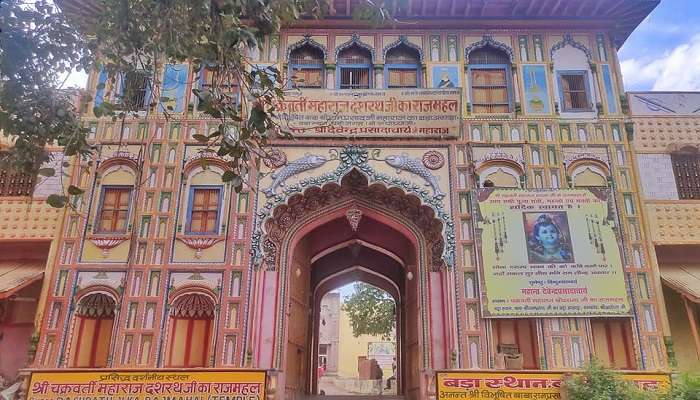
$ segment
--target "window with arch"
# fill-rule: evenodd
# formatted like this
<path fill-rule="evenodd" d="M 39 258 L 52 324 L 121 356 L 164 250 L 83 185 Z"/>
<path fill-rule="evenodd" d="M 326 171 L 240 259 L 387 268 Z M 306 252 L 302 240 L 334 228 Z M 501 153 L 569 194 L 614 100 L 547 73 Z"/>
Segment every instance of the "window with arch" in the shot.
<path fill-rule="evenodd" d="M 207 92 L 212 92 L 215 87 L 218 92 L 216 97 L 227 103 L 233 107 L 240 106 L 240 89 L 237 78 L 231 73 L 224 73 L 215 69 L 203 66 L 199 72 L 198 83 L 198 87 L 203 99 Z M 205 103 L 199 96 L 197 99 L 197 111 L 205 111 Z"/>
<path fill-rule="evenodd" d="M 174 299 L 170 313 L 170 331 L 166 362 L 168 367 L 205 367 L 209 365 L 210 347 L 215 311 L 215 306 L 212 297 L 199 293 L 188 293 Z"/>
<path fill-rule="evenodd" d="M 672 166 L 677 188 L 679 199 L 684 200 L 695 200 L 700 199 L 700 153 L 697 149 L 690 147 L 686 147 L 677 152 L 671 154 Z"/>
<path fill-rule="evenodd" d="M 291 77 L 291 86 L 298 88 L 323 88 L 324 78 L 324 54 L 322 50 L 307 44 L 295 49 L 290 52 L 289 67 L 289 74 Z"/>
<path fill-rule="evenodd" d="M 507 113 L 511 111 L 511 103 L 512 93 L 510 73 L 510 57 L 506 52 L 490 46 L 487 46 L 470 51 L 468 55 L 468 72 L 470 83 L 472 109 L 473 113 Z"/>
<path fill-rule="evenodd" d="M 69 365 L 75 368 L 100 368 L 107 367 L 116 307 L 114 298 L 104 293 L 93 293 L 84 296 L 78 301 L 75 314 L 70 360 Z"/>
<path fill-rule="evenodd" d="M 214 234 L 218 233 L 218 227 L 220 219 L 220 213 L 222 193 L 222 188 L 218 186 L 193 185 L 190 188 L 187 225 L 186 232 L 193 234 Z"/>
<path fill-rule="evenodd" d="M 96 229 L 96 233 L 124 233 L 127 231 L 128 217 L 132 187 L 130 186 L 115 186 L 110 185 L 102 187 L 102 193 L 98 213 L 98 217 Z"/>
<path fill-rule="evenodd" d="M 370 51 L 361 47 L 356 45 L 352 45 L 338 53 L 337 66 L 337 87 L 340 89 L 369 89 L 372 84 L 372 56 Z"/>
<path fill-rule="evenodd" d="M 397 46 L 392 48 L 386 52 L 385 61 L 385 86 L 388 88 L 418 88 L 421 84 L 421 69 L 420 56 L 418 51 L 402 43 Z"/>

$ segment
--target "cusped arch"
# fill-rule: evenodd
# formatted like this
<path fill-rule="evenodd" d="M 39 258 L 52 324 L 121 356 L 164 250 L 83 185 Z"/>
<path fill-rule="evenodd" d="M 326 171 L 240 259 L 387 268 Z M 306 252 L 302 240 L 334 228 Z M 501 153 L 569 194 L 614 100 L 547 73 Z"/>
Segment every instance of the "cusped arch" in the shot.
<path fill-rule="evenodd" d="M 563 36 L 562 40 L 558 42 L 553 45 L 550 51 L 550 57 L 553 61 L 554 55 L 557 51 L 566 47 L 567 46 L 571 46 L 581 51 L 585 54 L 588 61 L 592 63 L 592 52 L 583 44 L 575 40 L 571 34 L 569 32 Z"/>
<path fill-rule="evenodd" d="M 299 226 L 321 214 L 327 214 L 333 207 L 340 209 L 354 202 L 366 207 L 373 207 L 385 214 L 409 223 L 414 226 L 413 233 L 403 228 L 404 231 L 414 243 L 423 238 L 430 268 L 437 269 L 451 264 L 442 258 L 445 251 L 445 241 L 442 234 L 444 226 L 443 221 L 436 217 L 435 211 L 429 206 L 423 204 L 419 198 L 409 194 L 397 187 L 388 187 L 379 183 L 369 184 L 367 177 L 356 170 L 352 170 L 342 179 L 341 184 L 333 183 L 308 188 L 304 192 L 291 196 L 286 203 L 276 207 L 270 218 L 265 221 L 262 240 L 264 253 L 263 262 L 268 269 L 275 269 L 282 255 L 283 244 L 296 230 Z"/>
<path fill-rule="evenodd" d="M 508 55 L 511 64 L 515 63 L 515 55 L 514 51 L 511 47 L 504 43 L 496 40 L 490 35 L 484 35 L 481 40 L 472 44 L 465 49 L 465 62 L 469 64 L 469 54 L 475 50 L 490 47 L 494 48 L 498 50 L 502 51 Z"/>
<path fill-rule="evenodd" d="M 404 46 L 417 52 L 419 58 L 418 60 L 420 64 L 424 64 L 424 56 L 423 49 L 419 46 L 409 41 L 407 37 L 402 35 L 395 41 L 390 43 L 382 49 L 382 60 L 386 60 L 386 56 L 388 52 L 400 46 Z"/>
<path fill-rule="evenodd" d="M 365 50 L 369 52 L 372 60 L 376 59 L 375 58 L 375 49 L 370 45 L 361 41 L 360 37 L 357 33 L 353 33 L 350 40 L 337 46 L 335 50 L 335 59 L 338 60 L 340 53 L 345 50 L 349 49 L 353 47 L 357 47 Z"/>
<path fill-rule="evenodd" d="M 328 52 L 327 47 L 313 39 L 311 34 L 306 33 L 302 39 L 289 45 L 287 48 L 285 57 L 288 63 L 291 58 L 291 53 L 295 50 L 308 46 L 316 49 L 322 52 L 324 64 L 327 60 Z"/>
<path fill-rule="evenodd" d="M 224 172 L 231 169 L 227 162 L 213 152 L 200 152 L 194 155 L 187 160 L 183 169 L 185 176 L 190 176 L 198 169 L 204 169 L 213 166 Z"/>
<path fill-rule="evenodd" d="M 581 186 L 606 186 L 609 178 L 611 174 L 610 167 L 606 161 L 599 157 L 593 154 L 580 154 L 564 161 L 567 175 L 571 178 L 571 182 L 574 187 Z M 580 184 L 576 183 L 578 177 Z"/>
<path fill-rule="evenodd" d="M 110 171 L 120 166 L 124 166 L 129 168 L 134 172 L 138 170 L 138 157 L 135 155 L 127 151 L 119 151 L 104 160 L 102 160 L 97 168 L 97 172 L 102 175 L 106 175 Z"/>
<path fill-rule="evenodd" d="M 170 316 L 176 318 L 214 318 L 216 310 L 216 296 L 209 288 L 202 285 L 186 285 L 179 288 L 171 294 L 170 307 Z"/>

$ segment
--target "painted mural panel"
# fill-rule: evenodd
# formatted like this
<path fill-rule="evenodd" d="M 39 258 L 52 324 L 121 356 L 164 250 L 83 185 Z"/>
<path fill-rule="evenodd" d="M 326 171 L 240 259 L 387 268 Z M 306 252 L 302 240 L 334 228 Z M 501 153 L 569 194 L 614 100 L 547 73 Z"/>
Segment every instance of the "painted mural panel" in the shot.
<path fill-rule="evenodd" d="M 160 111 L 176 112 L 180 112 L 184 111 L 185 97 L 185 90 L 187 85 L 188 75 L 188 68 L 187 64 L 167 64 L 163 77 L 163 85 L 160 98 L 161 102 L 160 107 Z"/>
<path fill-rule="evenodd" d="M 459 76 L 460 78 L 459 65 L 434 65 L 431 72 L 432 80 L 432 87 L 441 89 L 461 87 Z"/>
<path fill-rule="evenodd" d="M 87 371 L 78 372 L 66 371 L 32 372 L 28 396 L 30 400 L 54 399 L 59 398 L 66 400 L 92 398 L 99 398 L 107 400 L 128 398 L 134 400 L 158 400 L 186 396 L 190 398 L 209 398 L 223 396 L 253 400 L 265 399 L 265 386 L 266 372 L 259 370 L 233 370 L 199 371 L 195 372 L 182 370 L 160 370 L 156 372 L 146 371 Z"/>
<path fill-rule="evenodd" d="M 528 373 L 506 372 L 476 372 L 466 371 L 458 372 L 437 372 L 437 398 L 443 399 L 452 398 L 458 398 L 475 400 L 499 398 L 504 399 L 519 398 L 542 399 L 562 399 L 560 391 L 566 377 L 564 373 Z M 641 389 L 651 391 L 662 390 L 670 385 L 670 376 L 663 374 L 626 373 L 622 375 L 622 379 L 633 383 Z"/>
<path fill-rule="evenodd" d="M 312 89 L 287 93 L 284 100 L 278 104 L 278 111 L 283 127 L 290 130 L 296 137 L 338 137 L 346 135 L 356 137 L 455 137 L 459 135 L 461 127 L 461 91 L 457 89 L 397 89 L 375 90 L 333 90 Z"/>
<path fill-rule="evenodd" d="M 614 316 L 627 315 L 630 311 L 619 249 L 613 228 L 612 214 L 607 202 L 608 193 L 603 191 L 575 190 L 538 191 L 534 190 L 488 189 L 477 190 L 480 225 L 482 232 L 482 247 L 485 288 L 488 295 L 483 314 L 487 317 L 585 316 Z"/>
<path fill-rule="evenodd" d="M 609 65 L 606 64 L 602 66 L 604 84 L 609 113 L 618 113 L 617 101 L 615 97 L 615 91 L 613 85 L 612 77 Z"/>
<path fill-rule="evenodd" d="M 544 65 L 525 65 L 523 68 L 523 77 L 525 102 L 525 112 L 531 114 L 550 114 L 550 101 L 547 83 L 546 70 Z"/>

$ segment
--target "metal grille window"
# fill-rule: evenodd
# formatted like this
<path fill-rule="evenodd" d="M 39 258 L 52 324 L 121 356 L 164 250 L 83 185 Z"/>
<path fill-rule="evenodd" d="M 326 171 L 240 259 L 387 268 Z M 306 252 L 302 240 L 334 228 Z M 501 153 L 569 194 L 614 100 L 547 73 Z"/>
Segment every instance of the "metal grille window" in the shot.
<path fill-rule="evenodd" d="M 104 187 L 100 208 L 97 229 L 97 233 L 111 233 L 126 232 L 127 222 L 127 218 L 129 207 L 131 191 L 132 187 Z"/>
<path fill-rule="evenodd" d="M 561 88 L 561 92 L 563 105 L 563 111 L 590 111 L 591 107 L 589 103 L 588 89 L 586 81 L 586 72 L 561 72 L 559 75 L 559 83 Z"/>
<path fill-rule="evenodd" d="M 203 233 L 210 234 L 217 233 L 218 229 L 220 193 L 219 188 L 193 188 L 191 196 L 191 206 L 188 233 Z"/>
<path fill-rule="evenodd" d="M 127 73 L 123 78 L 122 83 L 121 98 L 121 102 L 124 107 L 131 110 L 144 110 L 147 106 L 151 82 L 148 73 L 141 71 L 133 71 Z"/>
<path fill-rule="evenodd" d="M 400 45 L 388 51 L 386 55 L 386 62 L 385 67 L 386 79 L 388 88 L 414 88 L 419 87 L 419 82 L 420 60 L 418 53 L 414 50 L 404 45 Z"/>
<path fill-rule="evenodd" d="M 307 45 L 294 50 L 290 54 L 290 58 L 289 62 L 292 79 L 291 83 L 293 87 L 302 88 L 323 88 L 324 57 L 323 52 L 319 49 Z"/>
<path fill-rule="evenodd" d="M 37 177 L 27 174 L 2 169 L 4 170 L 0 170 L 0 196 L 31 196 L 33 191 L 34 185 Z"/>
<path fill-rule="evenodd" d="M 474 113 L 507 113 L 511 111 L 511 91 L 509 74 L 510 64 L 510 59 L 507 54 L 500 50 L 488 47 L 475 50 L 469 53 L 469 73 L 471 85 L 471 97 L 472 109 Z"/>
<path fill-rule="evenodd" d="M 696 200 L 700 199 L 700 155 L 696 152 L 679 152 L 672 155 L 672 162 L 679 199 L 684 200 Z"/>
<path fill-rule="evenodd" d="M 338 58 L 338 71 L 339 69 L 338 80 L 340 89 L 368 89 L 371 85 L 371 69 L 372 65 L 371 54 L 367 50 L 354 46 L 340 52 Z"/>

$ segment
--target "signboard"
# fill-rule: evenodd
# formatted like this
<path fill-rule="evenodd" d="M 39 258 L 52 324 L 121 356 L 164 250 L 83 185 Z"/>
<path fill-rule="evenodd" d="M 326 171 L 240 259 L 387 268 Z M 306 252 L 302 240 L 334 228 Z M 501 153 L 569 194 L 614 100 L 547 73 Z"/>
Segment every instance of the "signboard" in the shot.
<path fill-rule="evenodd" d="M 89 399 L 112 400 L 173 400 L 186 398 L 190 400 L 264 400 L 265 394 L 266 371 L 256 370 L 225 370 L 195 371 L 179 370 L 135 371 L 117 371 L 101 370 L 97 371 L 38 371 L 32 373 L 27 400 L 80 400 Z"/>
<path fill-rule="evenodd" d="M 484 317 L 592 316 L 617 316 L 628 315 L 630 311 L 619 248 L 607 199 L 609 192 L 600 190 L 530 190 L 485 188 L 477 190 L 479 226 L 481 230 L 481 249 L 486 297 L 484 308 Z"/>
<path fill-rule="evenodd" d="M 282 128 L 289 131 L 296 137 L 408 137 L 417 138 L 440 137 L 459 137 L 461 126 L 461 91 L 457 88 L 439 89 L 328 90 L 318 89 L 305 89 L 301 91 L 287 91 L 283 102 L 277 103 L 277 112 Z"/>
<path fill-rule="evenodd" d="M 464 399 L 475 400 L 498 399 L 561 399 L 561 387 L 565 378 L 565 373 L 559 373 L 478 372 L 437 372 L 437 399 Z M 670 379 L 668 375 L 660 374 L 633 374 L 627 373 L 620 376 L 625 380 L 633 382 L 640 388 L 646 390 L 658 390 L 670 386 Z"/>

